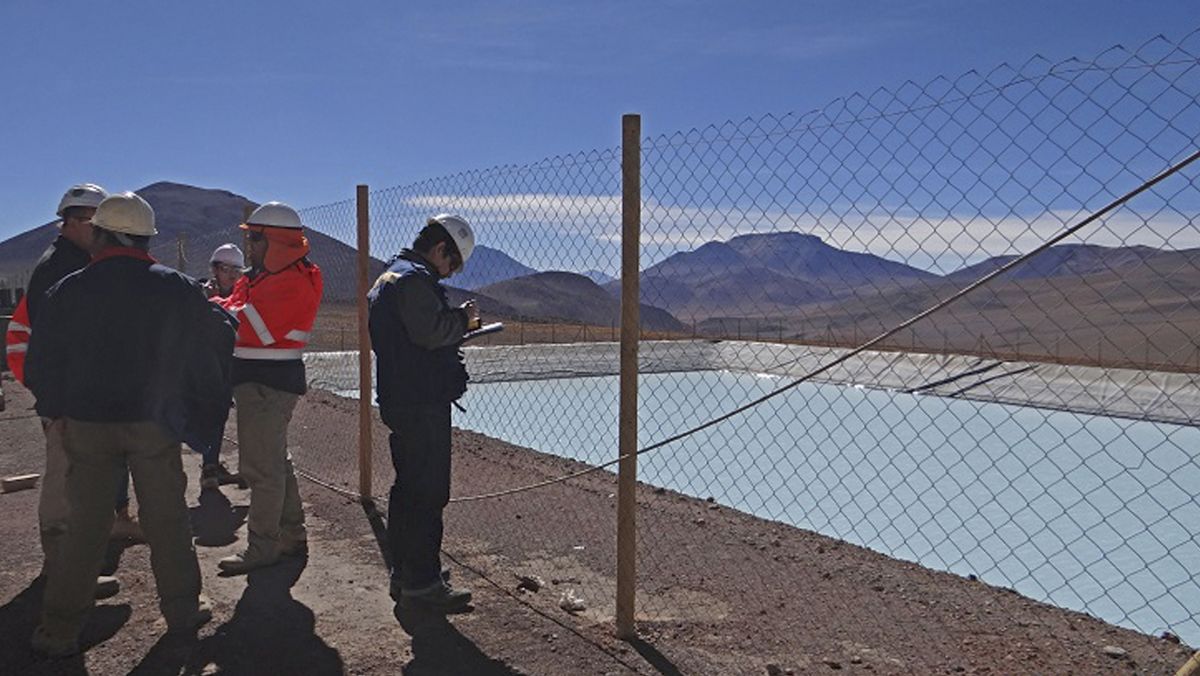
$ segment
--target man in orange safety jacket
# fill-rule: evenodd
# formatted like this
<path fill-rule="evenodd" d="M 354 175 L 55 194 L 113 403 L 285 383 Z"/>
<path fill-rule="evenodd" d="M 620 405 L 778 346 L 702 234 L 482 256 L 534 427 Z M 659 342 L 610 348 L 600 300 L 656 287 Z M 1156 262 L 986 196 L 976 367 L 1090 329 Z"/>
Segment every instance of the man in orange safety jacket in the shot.
<path fill-rule="evenodd" d="M 229 296 L 212 299 L 236 315 L 239 322 L 231 376 L 237 417 L 240 474 L 252 492 L 247 520 L 249 533 L 246 551 L 220 560 L 219 568 L 227 574 L 240 574 L 278 562 L 281 556 L 306 554 L 307 547 L 304 517 L 297 482 L 287 449 L 287 427 L 299 397 L 306 392 L 306 376 L 302 358 L 322 295 L 321 269 L 308 260 L 309 245 L 297 212 L 285 204 L 271 201 L 257 208 L 240 227 L 244 230 L 244 247 L 251 270 L 236 283 Z"/>
<path fill-rule="evenodd" d="M 24 383 L 24 363 L 29 339 L 31 322 L 28 310 L 27 296 L 22 296 L 15 309 L 6 329 L 6 356 L 8 368 L 18 382 Z"/>

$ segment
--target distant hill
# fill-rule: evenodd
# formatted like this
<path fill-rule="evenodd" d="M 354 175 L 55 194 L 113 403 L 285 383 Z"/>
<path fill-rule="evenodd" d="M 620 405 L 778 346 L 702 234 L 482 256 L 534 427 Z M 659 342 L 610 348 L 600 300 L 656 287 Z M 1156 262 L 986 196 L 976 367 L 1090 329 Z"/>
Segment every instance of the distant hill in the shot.
<path fill-rule="evenodd" d="M 521 318 L 521 313 L 511 306 L 476 290 L 468 290 L 446 285 L 447 299 L 451 306 L 458 306 L 468 300 L 475 301 L 484 320 L 489 321 Z"/>
<path fill-rule="evenodd" d="M 1144 246 L 1122 247 L 1116 248 L 1082 244 L 1069 244 L 1053 246 L 1002 276 L 1010 280 L 1089 275 L 1107 272 L 1124 266 L 1140 264 L 1165 253 L 1161 250 Z M 946 279 L 957 282 L 970 283 L 1019 257 L 1014 255 L 994 257 L 951 273 Z"/>
<path fill-rule="evenodd" d="M 937 275 L 873 255 L 846 251 L 827 245 L 817 237 L 794 232 L 739 235 L 726 242 L 709 242 L 692 251 L 678 253 L 643 271 L 641 278 L 641 299 L 688 321 L 717 317 L 759 316 L 769 313 L 787 313 L 804 306 L 868 289 L 879 291 L 910 283 L 939 279 Z M 619 282 L 604 285 L 613 295 L 619 294 Z"/>
<path fill-rule="evenodd" d="M 486 295 L 512 307 L 523 317 L 550 318 L 599 326 L 620 325 L 620 302 L 591 280 L 576 273 L 552 271 L 538 273 L 493 284 L 478 290 Z M 659 308 L 643 304 L 640 311 L 644 329 L 660 331 L 682 331 L 685 326 L 669 313 Z"/>
<path fill-rule="evenodd" d="M 533 274 L 536 270 L 520 263 L 503 252 L 480 244 L 474 250 L 470 259 L 462 273 L 453 276 L 449 281 L 456 287 L 467 289 L 476 289 L 508 279 Z"/>
<path fill-rule="evenodd" d="M 158 182 L 135 191 L 154 207 L 159 234 L 152 239 L 151 254 L 161 261 L 197 277 L 209 276 L 209 258 L 212 251 L 221 244 L 231 242 L 242 245 L 242 231 L 236 227 L 242 222 L 246 209 L 257 207 L 256 203 L 244 197 L 224 190 L 203 188 L 168 182 Z M 310 256 L 323 270 L 326 298 L 333 301 L 352 301 L 357 291 L 355 249 L 314 230 L 306 230 L 312 249 Z M 58 234 L 54 221 L 0 242 L 0 275 L 22 285 L 43 251 Z M 373 260 L 370 274 L 372 281 L 383 269 L 382 261 Z"/>
<path fill-rule="evenodd" d="M 587 270 L 581 273 L 583 276 L 587 277 L 597 284 L 603 286 L 618 279 L 617 278 L 598 270 L 591 269 L 593 270 Z"/>
<path fill-rule="evenodd" d="M 1025 357 L 1173 370 L 1200 369 L 1200 353 L 1196 337 L 1200 331 L 1200 249 L 1174 251 L 1137 248 L 1131 250 L 1093 248 L 1079 252 L 1048 250 L 1054 255 L 1029 262 L 1036 274 L 1022 274 L 1020 266 L 884 343 L 901 349 L 993 353 L 1009 358 Z M 862 286 L 851 295 L 811 303 L 789 312 L 751 312 L 709 317 L 696 323 L 698 332 L 705 335 L 779 338 L 850 345 L 860 344 L 940 302 L 997 265 L 993 260 L 988 265 L 972 266 L 943 278 L 881 290 Z"/>
<path fill-rule="evenodd" d="M 826 244 L 819 237 L 795 232 L 738 235 L 728 241 L 728 245 L 748 260 L 776 273 L 824 287 L 832 295 L 840 295 L 845 289 L 871 286 L 882 288 L 916 280 L 928 281 L 938 278 L 936 274 L 871 254 L 846 251 Z"/>

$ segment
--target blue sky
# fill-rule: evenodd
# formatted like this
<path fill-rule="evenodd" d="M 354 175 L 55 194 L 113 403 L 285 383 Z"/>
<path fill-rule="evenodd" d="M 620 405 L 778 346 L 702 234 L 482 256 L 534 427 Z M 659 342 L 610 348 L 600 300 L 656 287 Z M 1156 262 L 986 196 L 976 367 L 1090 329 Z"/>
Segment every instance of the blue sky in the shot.
<path fill-rule="evenodd" d="M 1117 43 L 1133 48 L 1160 33 L 1177 40 L 1200 25 L 1195 1 L 984 2 L 953 0 L 917 2 L 691 1 L 344 2 L 57 2 L 6 0 L 0 6 L 0 240 L 49 220 L 64 187 L 88 179 L 119 191 L 163 180 L 227 189 L 259 201 L 278 199 L 303 207 L 350 198 L 356 182 L 382 188 L 453 173 L 619 145 L 621 113 L 640 112 L 646 136 L 753 116 L 814 109 L 839 96 L 1024 61 L 1036 53 L 1055 61 L 1075 55 L 1092 56 Z"/>

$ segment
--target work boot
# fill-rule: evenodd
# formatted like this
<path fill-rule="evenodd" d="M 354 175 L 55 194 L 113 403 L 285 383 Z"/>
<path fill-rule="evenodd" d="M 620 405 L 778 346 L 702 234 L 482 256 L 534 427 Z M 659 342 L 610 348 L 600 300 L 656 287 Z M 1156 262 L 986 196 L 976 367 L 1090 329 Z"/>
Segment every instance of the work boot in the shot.
<path fill-rule="evenodd" d="M 145 537 L 143 531 L 137 519 L 131 514 L 127 505 L 117 510 L 116 511 L 116 517 L 114 521 L 110 535 L 110 539 L 117 540 L 127 539 L 136 542 L 145 542 Z"/>
<path fill-rule="evenodd" d="M 472 600 L 472 593 L 466 589 L 456 589 L 444 580 L 440 579 L 428 587 L 417 590 L 402 589 L 400 604 L 402 608 L 419 608 L 441 612 L 451 612 L 466 608 Z"/>
<path fill-rule="evenodd" d="M 50 658 L 61 658 L 76 654 L 81 651 L 77 638 L 72 638 L 49 635 L 40 624 L 36 629 L 31 639 L 31 649 L 38 654 Z"/>
<path fill-rule="evenodd" d="M 252 544 L 242 553 L 233 555 L 219 559 L 218 566 L 221 571 L 230 575 L 238 575 L 248 573 L 257 569 L 270 566 L 279 562 L 280 554 L 278 545 L 266 546 Z"/>
<path fill-rule="evenodd" d="M 244 480 L 238 475 L 231 473 L 223 463 L 219 462 L 214 464 L 207 464 L 202 466 L 201 472 L 200 485 L 202 489 L 210 489 L 217 488 L 222 485 L 237 484 L 235 485 L 244 486 Z"/>
<path fill-rule="evenodd" d="M 401 601 L 403 593 L 402 591 L 403 587 L 398 572 L 390 578 L 389 587 L 389 595 L 397 604 Z M 441 577 L 442 581 L 448 584 L 450 583 L 451 571 L 447 568 L 441 568 Z"/>
<path fill-rule="evenodd" d="M 212 610 L 210 602 L 202 596 L 198 598 L 196 610 L 183 616 L 175 618 L 167 618 L 168 634 L 186 634 L 194 632 L 212 619 Z"/>

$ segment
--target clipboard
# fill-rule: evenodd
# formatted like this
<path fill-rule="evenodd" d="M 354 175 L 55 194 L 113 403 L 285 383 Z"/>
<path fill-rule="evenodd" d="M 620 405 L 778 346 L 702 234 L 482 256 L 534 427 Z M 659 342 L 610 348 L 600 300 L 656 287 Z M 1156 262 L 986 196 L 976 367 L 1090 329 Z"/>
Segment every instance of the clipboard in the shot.
<path fill-rule="evenodd" d="M 463 342 L 465 342 L 478 337 L 502 331 L 504 327 L 503 323 L 499 322 L 495 322 L 486 324 L 477 329 L 470 331 L 463 335 Z"/>

